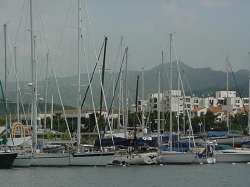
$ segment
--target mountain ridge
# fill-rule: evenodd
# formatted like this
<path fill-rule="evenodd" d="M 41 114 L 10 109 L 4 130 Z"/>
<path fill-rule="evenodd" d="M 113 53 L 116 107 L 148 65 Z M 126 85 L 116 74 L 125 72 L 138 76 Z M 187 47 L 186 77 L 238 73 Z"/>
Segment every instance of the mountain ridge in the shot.
<path fill-rule="evenodd" d="M 214 95 L 216 90 L 222 90 L 226 88 L 226 72 L 219 70 L 214 70 L 211 68 L 194 68 L 180 61 L 180 69 L 185 90 L 186 95 L 193 95 L 202 97 Z M 161 81 L 162 89 L 165 90 L 169 89 L 169 84 L 170 64 L 168 63 L 164 63 L 144 71 L 145 97 L 149 97 L 149 94 L 157 92 L 158 88 L 158 72 L 160 69 L 161 75 Z M 57 78 L 63 102 L 67 106 L 77 106 L 77 76 L 69 76 L 67 77 L 59 77 Z M 229 74 L 230 89 L 240 91 L 240 96 L 248 96 L 248 70 L 239 70 Z M 136 79 L 137 75 L 140 75 L 139 92 L 139 99 L 141 95 L 141 71 L 133 70 L 128 72 L 128 78 L 129 100 L 130 105 L 135 102 Z M 95 103 L 95 107 L 99 107 L 100 87 L 100 78 L 97 71 L 94 77 L 92 86 L 93 90 L 93 95 Z M 112 83 L 114 82 L 112 79 L 112 73 L 108 72 L 105 75 L 105 94 L 107 99 L 107 103 L 110 103 L 112 96 Z M 51 95 L 54 95 L 54 103 L 60 104 L 55 81 L 53 77 L 49 77 L 49 86 L 48 93 L 49 97 L 48 102 L 51 103 Z M 7 92 L 9 100 L 15 101 L 15 83 L 11 82 L 9 87 L 9 91 Z M 174 62 L 172 67 L 173 73 L 173 89 L 177 89 L 177 69 L 176 62 Z M 83 86 L 81 88 L 82 95 L 84 95 L 86 89 L 86 85 L 88 85 L 88 75 L 84 72 L 81 76 Z M 45 92 L 45 81 L 38 81 L 39 88 L 38 91 L 40 96 L 44 98 Z M 92 104 L 90 95 L 90 91 L 86 101 L 85 108 L 92 108 Z M 21 90 L 28 90 L 27 82 L 20 82 Z M 24 102 L 30 103 L 30 96 L 24 96 Z M 118 76 L 118 72 L 114 73 L 116 80 Z M 114 104 L 117 106 L 118 99 L 116 98 Z M 119 89 L 117 89 L 116 96 L 118 93 Z"/>

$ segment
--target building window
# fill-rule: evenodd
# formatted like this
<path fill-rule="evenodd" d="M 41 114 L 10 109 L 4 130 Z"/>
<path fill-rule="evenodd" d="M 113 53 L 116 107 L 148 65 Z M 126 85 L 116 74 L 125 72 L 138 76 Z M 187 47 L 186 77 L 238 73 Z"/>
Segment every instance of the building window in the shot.
<path fill-rule="evenodd" d="M 154 98 L 154 103 L 158 102 L 157 101 L 157 98 Z"/>

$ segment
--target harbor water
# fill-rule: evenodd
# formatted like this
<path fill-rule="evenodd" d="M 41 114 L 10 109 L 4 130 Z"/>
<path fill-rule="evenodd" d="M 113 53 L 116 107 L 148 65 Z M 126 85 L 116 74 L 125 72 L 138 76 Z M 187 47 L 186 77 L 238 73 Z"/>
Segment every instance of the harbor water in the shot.
<path fill-rule="evenodd" d="M 214 165 L 178 165 L 156 166 L 144 166 L 116 167 L 112 166 L 104 167 L 48 167 L 20 168 L 16 168 L 5 170 L 0 170 L 0 175 L 1 187 L 25 187 L 29 186 L 34 187 L 50 187 L 54 186 L 59 187 L 77 186 L 92 187 L 154 187 L 177 186 L 189 187 L 198 186 L 207 187 L 216 186 L 225 186 L 250 187 L 250 179 L 249 175 L 250 171 L 250 164 L 216 164 Z"/>

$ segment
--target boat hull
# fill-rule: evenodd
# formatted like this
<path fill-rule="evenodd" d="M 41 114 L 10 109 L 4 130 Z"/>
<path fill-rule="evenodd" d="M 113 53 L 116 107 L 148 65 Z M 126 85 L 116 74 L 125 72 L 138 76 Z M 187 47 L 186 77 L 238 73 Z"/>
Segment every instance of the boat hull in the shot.
<path fill-rule="evenodd" d="M 70 165 L 73 166 L 103 166 L 110 165 L 112 162 L 112 160 L 114 153 L 103 153 L 100 152 L 96 153 L 75 153 L 71 155 L 70 160 Z"/>
<path fill-rule="evenodd" d="M 30 167 L 31 165 L 32 160 L 32 156 L 30 155 L 18 155 L 14 161 L 13 166 L 14 167 Z"/>
<path fill-rule="evenodd" d="M 250 162 L 250 153 L 216 153 L 216 162 L 219 163 L 245 163 Z"/>
<path fill-rule="evenodd" d="M 193 164 L 198 162 L 196 155 L 197 154 L 195 154 L 191 152 L 161 152 L 159 156 L 158 161 L 161 164 Z"/>
<path fill-rule="evenodd" d="M 157 152 L 152 152 L 150 153 L 130 153 L 132 154 L 126 153 L 127 154 L 121 153 L 122 154 L 117 153 L 113 158 L 113 159 L 112 163 L 118 165 L 148 165 L 157 164 L 157 160 L 158 154 Z"/>
<path fill-rule="evenodd" d="M 17 153 L 11 153 L 1 152 L 0 155 L 0 169 L 8 169 L 12 167 L 13 165 L 13 163 L 17 156 Z"/>
<path fill-rule="evenodd" d="M 47 167 L 52 166 L 58 167 L 62 166 L 66 166 L 70 165 L 70 154 L 68 153 L 37 153 L 39 154 L 34 154 L 32 157 L 31 166 Z"/>

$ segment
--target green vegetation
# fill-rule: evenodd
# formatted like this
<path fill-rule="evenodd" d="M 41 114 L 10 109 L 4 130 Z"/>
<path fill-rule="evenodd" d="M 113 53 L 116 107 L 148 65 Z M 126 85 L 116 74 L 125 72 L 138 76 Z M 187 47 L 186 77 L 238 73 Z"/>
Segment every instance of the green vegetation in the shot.
<path fill-rule="evenodd" d="M 51 140 L 55 139 L 56 135 L 52 132 L 48 132 L 46 135 L 47 139 L 50 140 Z"/>
<path fill-rule="evenodd" d="M 0 126 L 5 126 L 5 118 L 1 117 L 0 118 Z"/>

